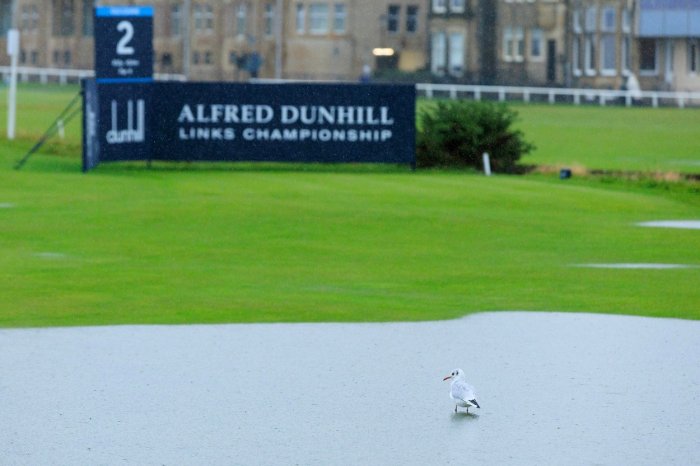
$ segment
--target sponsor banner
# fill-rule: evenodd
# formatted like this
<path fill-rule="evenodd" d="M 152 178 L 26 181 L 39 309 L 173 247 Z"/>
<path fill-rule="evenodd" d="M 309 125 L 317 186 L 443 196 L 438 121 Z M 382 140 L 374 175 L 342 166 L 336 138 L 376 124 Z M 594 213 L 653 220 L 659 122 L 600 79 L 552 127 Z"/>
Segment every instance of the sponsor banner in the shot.
<path fill-rule="evenodd" d="M 109 161 L 132 160 L 146 160 L 150 158 L 152 141 L 149 121 L 151 88 L 151 84 L 129 83 L 116 83 L 106 84 L 98 83 L 98 136 L 99 158 L 100 162 Z"/>
<path fill-rule="evenodd" d="M 99 141 L 98 128 L 99 106 L 97 86 L 95 79 L 82 80 L 83 106 L 82 139 L 83 147 L 82 155 L 83 163 L 83 171 L 87 171 L 95 167 L 99 162 Z"/>
<path fill-rule="evenodd" d="M 94 27 L 95 47 L 95 74 L 98 82 L 152 82 L 153 66 L 153 49 L 152 45 L 153 29 L 153 7 L 119 6 L 95 7 Z"/>
<path fill-rule="evenodd" d="M 158 143 L 153 159 L 255 161 L 356 162 L 413 163 L 415 140 L 415 88 L 410 86 L 335 84 L 260 84 L 193 83 L 157 83 L 156 95 L 168 96 L 153 102 L 154 121 L 153 128 Z"/>
<path fill-rule="evenodd" d="M 154 82 L 149 84 L 131 83 L 98 83 L 97 143 L 92 145 L 98 149 L 98 161 L 139 160 L 210 161 L 241 161 L 401 163 L 415 164 L 415 87 L 402 85 L 325 84 L 266 84 Z"/>

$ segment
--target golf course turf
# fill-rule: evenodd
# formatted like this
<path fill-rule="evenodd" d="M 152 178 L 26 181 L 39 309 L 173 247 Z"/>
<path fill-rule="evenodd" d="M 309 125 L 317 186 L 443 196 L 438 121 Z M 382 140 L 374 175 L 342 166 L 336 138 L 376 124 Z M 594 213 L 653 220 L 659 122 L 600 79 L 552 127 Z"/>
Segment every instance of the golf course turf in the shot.
<path fill-rule="evenodd" d="M 3 140 L 0 150 L 0 327 L 145 323 L 352 321 L 434 320 L 491 310 L 539 310 L 613 313 L 700 319 L 700 230 L 637 227 L 644 221 L 700 219 L 700 196 L 696 182 L 621 181 L 577 178 L 560 181 L 556 175 L 487 176 L 455 171 L 411 171 L 405 167 L 226 164 L 157 164 L 149 169 L 143 164 L 105 164 L 86 175 L 81 173 L 78 121 L 68 127 L 65 141 L 53 140 L 19 171 L 12 168 L 77 90 L 29 87 L 21 91 L 17 141 Z M 561 165 L 571 161 L 590 168 L 621 169 L 617 162 L 600 166 L 606 150 L 592 146 L 583 132 L 580 140 L 565 140 L 552 126 L 580 128 L 578 111 L 643 113 L 666 132 L 667 111 L 697 128 L 699 112 L 694 109 L 582 109 L 554 106 L 550 115 L 528 118 L 529 107 L 522 106 L 520 127 L 541 151 L 559 151 L 560 159 L 536 151 L 522 162 Z M 685 130 L 666 147 L 674 160 L 700 156 L 700 143 Z M 687 265 L 676 269 L 613 269 L 580 267 L 592 263 L 651 263 Z M 630 169 L 663 169 L 648 161 L 630 162 Z M 622 147 L 629 134 L 622 131 L 614 138 Z M 531 112 L 544 114 L 548 107 L 536 106 Z"/>

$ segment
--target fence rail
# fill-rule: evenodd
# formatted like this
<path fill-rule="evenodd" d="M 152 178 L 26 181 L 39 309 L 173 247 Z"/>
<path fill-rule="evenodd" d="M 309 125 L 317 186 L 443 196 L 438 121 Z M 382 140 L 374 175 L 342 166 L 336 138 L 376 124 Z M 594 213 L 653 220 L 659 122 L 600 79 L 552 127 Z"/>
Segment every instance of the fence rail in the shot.
<path fill-rule="evenodd" d="M 478 100 L 486 99 L 502 101 L 510 101 L 517 100 L 525 102 L 567 103 L 578 105 L 585 103 L 592 104 L 598 104 L 604 106 L 610 104 L 631 106 L 636 105 L 645 105 L 654 107 L 665 106 L 676 106 L 680 108 L 688 106 L 700 106 L 700 92 L 631 91 L 598 89 L 526 87 L 502 86 L 460 85 L 420 83 L 416 85 L 417 92 L 427 98 L 448 98 L 452 99 L 467 98 Z"/>
<path fill-rule="evenodd" d="M 655 107 L 666 106 L 676 106 L 680 108 L 688 106 L 700 107 L 700 92 L 631 91 L 619 90 L 573 88 L 558 88 L 472 85 L 420 83 L 415 85 L 418 94 L 428 98 L 442 98 L 509 101 L 555 103 L 611 105 L 643 105 Z M 94 70 L 18 67 L 19 80 L 26 82 L 33 80 L 41 83 L 56 82 L 63 84 L 94 76 Z M 186 77 L 181 74 L 156 74 L 154 76 L 156 80 L 167 81 L 185 81 Z M 0 74 L 6 81 L 10 74 L 10 66 L 0 66 Z M 255 82 L 290 82 L 290 80 L 258 80 Z"/>
<path fill-rule="evenodd" d="M 57 82 L 62 85 L 72 82 L 76 83 L 85 78 L 94 77 L 94 70 L 67 69 L 51 68 L 19 67 L 17 69 L 18 77 L 22 82 L 37 81 L 43 84 L 50 82 Z M 185 76 L 180 74 L 161 74 L 155 73 L 154 78 L 161 81 L 186 81 Z M 4 81 L 8 81 L 11 71 L 9 66 L 0 66 L 0 73 Z"/>

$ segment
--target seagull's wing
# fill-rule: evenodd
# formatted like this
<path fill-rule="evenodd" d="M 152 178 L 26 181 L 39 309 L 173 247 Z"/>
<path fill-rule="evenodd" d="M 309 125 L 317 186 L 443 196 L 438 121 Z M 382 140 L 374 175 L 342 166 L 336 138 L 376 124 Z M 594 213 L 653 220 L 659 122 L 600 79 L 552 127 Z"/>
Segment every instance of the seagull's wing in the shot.
<path fill-rule="evenodd" d="M 461 380 L 457 380 L 452 386 L 451 390 L 451 394 L 452 398 L 472 403 L 478 406 L 478 403 L 476 403 L 476 395 L 472 386 Z"/>

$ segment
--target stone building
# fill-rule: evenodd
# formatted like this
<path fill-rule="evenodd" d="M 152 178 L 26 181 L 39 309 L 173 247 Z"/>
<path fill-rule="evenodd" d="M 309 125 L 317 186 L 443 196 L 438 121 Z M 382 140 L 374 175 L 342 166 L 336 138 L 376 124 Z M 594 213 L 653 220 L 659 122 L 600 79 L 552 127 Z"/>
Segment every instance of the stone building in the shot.
<path fill-rule="evenodd" d="M 499 0 L 497 10 L 498 70 L 499 82 L 512 85 L 523 84 L 542 86 L 560 86 L 566 83 L 566 0 Z"/>
<path fill-rule="evenodd" d="M 618 89 L 627 85 L 628 78 L 633 75 L 643 90 L 700 90 L 700 57 L 698 47 L 700 36 L 700 2 L 668 0 L 573 0 L 569 11 L 572 82 L 574 86 Z"/>
<path fill-rule="evenodd" d="M 21 49 L 20 64 L 24 66 L 89 69 L 93 67 L 93 7 L 126 4 L 154 6 L 154 72 L 183 74 L 194 80 L 240 80 L 252 77 L 356 80 L 365 66 L 412 71 L 426 66 L 426 25 L 427 1 L 420 0 L 102 0 L 0 0 L 0 32 L 3 36 L 13 21 L 21 33 Z M 0 64 L 8 64 L 3 37 L 0 46 Z"/>
<path fill-rule="evenodd" d="M 93 6 L 98 5 L 134 4 L 154 6 L 154 72 L 185 75 L 191 80 L 245 80 L 251 77 L 299 79 L 357 80 L 364 69 L 408 72 L 429 70 L 435 80 L 469 83 L 580 87 L 619 89 L 626 85 L 630 76 L 635 76 L 643 90 L 700 90 L 700 0 L 687 0 L 100 0 L 0 0 L 0 65 L 7 65 L 5 32 L 14 24 L 21 32 L 20 64 L 27 67 L 91 69 L 93 65 Z"/>

